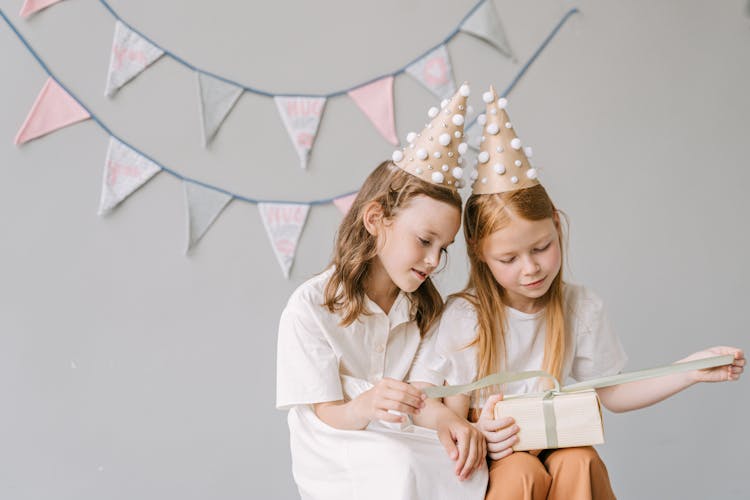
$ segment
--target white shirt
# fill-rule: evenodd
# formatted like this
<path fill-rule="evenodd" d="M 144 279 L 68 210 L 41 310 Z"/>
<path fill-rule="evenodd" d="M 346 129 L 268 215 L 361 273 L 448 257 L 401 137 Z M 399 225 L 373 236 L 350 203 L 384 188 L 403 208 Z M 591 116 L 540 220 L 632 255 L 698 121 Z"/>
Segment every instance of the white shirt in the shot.
<path fill-rule="evenodd" d="M 565 284 L 564 289 L 565 309 L 568 313 L 568 353 L 563 363 L 561 381 L 563 385 L 569 377 L 579 381 L 620 373 L 625 365 L 627 358 L 619 340 L 610 327 L 602 301 L 597 295 L 582 286 Z M 450 301 L 434 334 L 424 342 L 409 376 L 409 381 L 421 381 L 439 385 L 458 385 L 470 383 L 476 379 L 478 370 L 476 346 L 466 347 L 476 338 L 478 322 L 474 307 L 464 299 L 458 298 Z M 531 315 L 505 306 L 507 324 L 505 333 L 506 347 L 506 360 L 500 360 L 496 370 L 513 372 L 542 369 L 545 335 L 544 310 Z M 523 381 L 506 384 L 503 392 L 508 395 L 539 391 L 537 378 Z M 481 407 L 481 401 L 472 401 L 472 407 Z"/>
<path fill-rule="evenodd" d="M 366 299 L 366 306 L 373 314 L 362 315 L 349 326 L 340 326 L 341 316 L 337 313 L 331 313 L 324 305 L 324 289 L 333 270 L 328 270 L 302 284 L 291 296 L 281 316 L 279 327 L 277 362 L 277 409 L 287 409 L 296 405 L 348 399 L 352 397 L 343 385 L 341 379 L 351 377 L 373 383 L 385 377 L 404 380 L 415 356 L 420 342 L 419 328 L 410 313 L 410 301 L 403 291 L 399 294 L 387 315 L 370 298 Z"/>

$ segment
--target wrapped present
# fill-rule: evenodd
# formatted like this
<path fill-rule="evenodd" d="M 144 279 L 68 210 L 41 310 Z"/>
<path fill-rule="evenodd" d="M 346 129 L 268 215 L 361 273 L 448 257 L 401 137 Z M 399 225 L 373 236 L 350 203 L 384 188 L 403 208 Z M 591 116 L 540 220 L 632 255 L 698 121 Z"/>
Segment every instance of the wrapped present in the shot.
<path fill-rule="evenodd" d="M 512 417 L 520 429 L 517 435 L 519 439 L 513 447 L 513 451 L 517 451 L 558 448 L 595 445 L 604 443 L 603 426 L 600 402 L 595 389 L 574 392 L 550 393 L 539 395 L 523 396 L 502 400 L 496 405 L 494 411 L 495 418 Z"/>
<path fill-rule="evenodd" d="M 467 385 L 430 387 L 423 390 L 429 398 L 439 398 L 469 392 L 486 387 L 538 377 L 547 377 L 554 381 L 555 389 L 545 392 L 512 396 L 498 402 L 494 409 L 494 418 L 512 417 L 520 429 L 518 433 L 519 440 L 513 447 L 514 451 L 560 448 L 602 444 L 604 440 L 601 408 L 596 389 L 621 384 L 693 370 L 705 369 L 732 364 L 734 355 L 724 355 L 690 361 L 584 381 L 561 388 L 559 382 L 546 371 L 531 371 L 512 373 L 503 372 L 493 374 Z"/>

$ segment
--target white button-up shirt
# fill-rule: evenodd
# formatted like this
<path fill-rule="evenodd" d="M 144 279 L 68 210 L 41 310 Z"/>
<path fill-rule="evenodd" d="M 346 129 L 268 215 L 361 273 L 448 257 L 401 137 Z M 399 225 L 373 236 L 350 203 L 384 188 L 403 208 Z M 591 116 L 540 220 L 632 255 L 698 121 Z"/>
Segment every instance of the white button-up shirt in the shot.
<path fill-rule="evenodd" d="M 416 322 L 412 317 L 409 298 L 401 291 L 387 315 L 369 297 L 365 303 L 371 314 L 361 316 L 348 326 L 340 326 L 341 316 L 337 313 L 331 313 L 324 305 L 324 289 L 333 270 L 329 270 L 302 284 L 291 296 L 281 316 L 279 327 L 277 361 L 277 408 L 286 409 L 297 405 L 349 399 L 353 397 L 342 383 L 341 378 L 353 377 L 373 384 L 385 377 L 404 380 L 419 347 L 420 335 Z"/>

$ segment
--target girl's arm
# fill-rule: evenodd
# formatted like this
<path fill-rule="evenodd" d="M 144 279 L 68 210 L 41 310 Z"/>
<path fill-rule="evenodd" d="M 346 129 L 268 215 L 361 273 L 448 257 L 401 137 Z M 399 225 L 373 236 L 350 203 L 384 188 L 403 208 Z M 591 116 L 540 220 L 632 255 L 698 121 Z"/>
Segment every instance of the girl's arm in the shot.
<path fill-rule="evenodd" d="M 313 405 L 314 412 L 322 421 L 334 428 L 345 430 L 361 430 L 367 427 L 371 420 L 376 419 L 397 423 L 405 421 L 406 417 L 402 415 L 388 412 L 392 410 L 416 416 L 424 406 L 424 395 L 420 390 L 409 384 L 401 381 L 389 378 L 383 378 L 371 388 L 348 402 L 340 401 L 317 403 Z"/>
<path fill-rule="evenodd" d="M 652 379 L 639 381 L 598 389 L 597 392 L 603 405 L 612 412 L 625 412 L 649 406 L 659 402 L 685 389 L 698 382 L 717 382 L 738 380 L 744 369 L 745 359 L 743 351 L 732 347 L 719 346 L 695 353 L 679 361 L 684 362 L 718 355 L 735 354 L 735 361 L 730 365 L 703 370 L 698 370 L 670 375 Z"/>
<path fill-rule="evenodd" d="M 458 412 L 448 406 L 448 401 L 454 398 L 446 398 L 445 404 L 439 399 L 426 399 L 424 408 L 413 417 L 416 425 L 436 429 L 439 438 L 450 458 L 456 462 L 455 471 L 461 480 L 467 479 L 484 463 L 486 454 L 486 443 L 483 434 L 465 419 L 468 414 L 468 397 L 464 411 L 458 408 Z M 417 382 L 413 384 L 420 389 L 430 386 L 431 384 Z"/>

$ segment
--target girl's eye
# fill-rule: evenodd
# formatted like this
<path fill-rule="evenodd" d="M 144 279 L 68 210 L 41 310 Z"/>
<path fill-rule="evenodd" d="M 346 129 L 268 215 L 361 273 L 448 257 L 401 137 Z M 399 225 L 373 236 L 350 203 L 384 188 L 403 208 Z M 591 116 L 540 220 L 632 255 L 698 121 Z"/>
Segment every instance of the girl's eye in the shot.
<path fill-rule="evenodd" d="M 512 263 L 515 259 L 515 257 L 509 257 L 511 258 L 502 259 L 498 259 L 499 261 L 500 262 L 504 264 L 508 264 Z"/>
<path fill-rule="evenodd" d="M 544 247 L 532 249 L 535 251 L 533 252 L 539 253 L 544 251 L 548 249 L 550 246 L 552 242 L 548 242 Z"/>
<path fill-rule="evenodd" d="M 422 238 L 419 238 L 419 240 L 422 246 L 427 247 L 429 247 L 431 243 L 429 240 L 426 240 Z"/>

